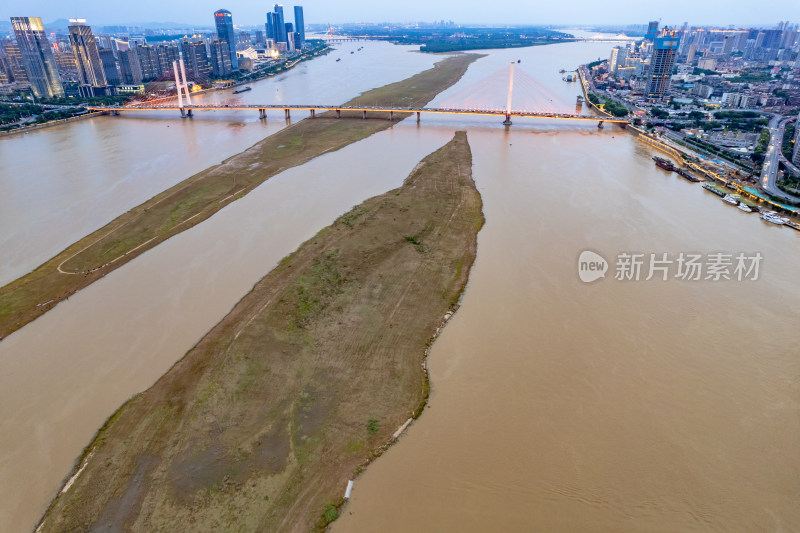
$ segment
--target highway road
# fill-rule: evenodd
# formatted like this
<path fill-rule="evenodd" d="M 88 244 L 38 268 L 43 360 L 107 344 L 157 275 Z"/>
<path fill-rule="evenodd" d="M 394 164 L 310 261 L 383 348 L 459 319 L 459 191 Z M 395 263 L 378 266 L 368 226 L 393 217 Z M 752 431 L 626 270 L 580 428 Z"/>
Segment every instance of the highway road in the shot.
<path fill-rule="evenodd" d="M 768 125 L 770 136 L 770 140 L 766 152 L 760 182 L 760 188 L 769 194 L 778 198 L 791 202 L 800 202 L 800 198 L 788 194 L 779 189 L 776 184 L 777 173 L 781 157 L 781 151 L 785 126 L 789 119 L 785 118 L 778 114 L 774 114 Z"/>
<path fill-rule="evenodd" d="M 790 161 L 786 159 L 782 151 L 781 150 L 780 156 L 780 160 L 790 171 L 792 173 L 796 176 L 800 176 L 800 169 L 796 166 Z M 800 128 L 800 123 L 796 123 L 796 128 Z M 794 119 L 789 119 L 788 122 L 792 121 Z M 785 135 L 785 130 L 784 133 Z"/>

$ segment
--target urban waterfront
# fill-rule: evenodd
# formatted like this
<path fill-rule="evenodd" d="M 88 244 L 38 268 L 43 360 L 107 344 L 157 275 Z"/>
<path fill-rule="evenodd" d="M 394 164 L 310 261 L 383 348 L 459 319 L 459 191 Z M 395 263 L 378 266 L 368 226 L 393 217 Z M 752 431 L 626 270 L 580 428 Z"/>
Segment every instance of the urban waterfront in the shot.
<path fill-rule="evenodd" d="M 399 185 L 419 159 L 446 143 L 457 128 L 467 130 L 474 158 L 474 176 L 484 200 L 486 225 L 479 235 L 478 258 L 460 309 L 434 346 L 429 361 L 433 391 L 428 409 L 399 442 L 356 479 L 352 498 L 335 531 L 538 529 L 692 530 L 797 529 L 800 519 L 794 503 L 799 492 L 798 344 L 789 310 L 800 294 L 793 276 L 793 233 L 730 208 L 704 190 L 652 165 L 652 149 L 618 128 L 519 119 L 508 131 L 494 119 L 441 119 L 403 121 L 387 131 L 275 177 L 207 221 L 139 257 L 0 343 L 2 487 L 1 529 L 32 528 L 95 430 L 124 400 L 152 384 L 284 256 L 355 203 Z M 2 164 L 18 169 L 36 153 L 50 153 L 48 178 L 63 183 L 87 183 L 72 199 L 47 187 L 60 218 L 48 222 L 22 209 L 0 227 L 12 253 L 3 258 L 3 275 L 12 279 L 77 238 L 162 189 L 250 145 L 281 125 L 240 114 L 218 114 L 185 119 L 103 117 L 1 141 Z M 611 258 L 620 251 L 667 252 L 759 251 L 765 258 L 760 279 L 754 283 L 669 281 L 580 283 L 576 257 L 587 248 Z M 298 102 L 339 93 L 338 101 L 428 67 L 435 59 L 390 44 L 340 44 L 340 54 L 364 45 L 361 67 L 321 87 L 311 69 L 335 75 L 337 51 L 272 80 L 255 83 L 245 99 L 256 102 L 280 94 Z M 573 112 L 580 86 L 563 82 L 558 71 L 607 54 L 607 43 L 572 43 L 508 51 L 491 51 L 433 103 L 444 102 L 515 60 L 555 98 L 554 107 Z M 81 164 L 101 142 L 112 154 L 131 151 L 131 162 L 119 164 L 126 177 Z M 29 182 L 2 184 L 30 204 L 37 204 L 43 191 Z M 115 190 L 143 174 L 150 189 L 129 186 L 138 196 Z M 64 165 L 56 154 L 78 154 L 74 165 Z M 19 235 L 23 216 L 29 217 L 30 234 Z M 103 203 L 104 214 L 77 207 Z M 381 80 L 373 76 L 377 65 L 385 65 Z M 139 171 L 126 170 L 135 159 L 143 165 Z M 221 92 L 203 98 L 230 98 Z"/>

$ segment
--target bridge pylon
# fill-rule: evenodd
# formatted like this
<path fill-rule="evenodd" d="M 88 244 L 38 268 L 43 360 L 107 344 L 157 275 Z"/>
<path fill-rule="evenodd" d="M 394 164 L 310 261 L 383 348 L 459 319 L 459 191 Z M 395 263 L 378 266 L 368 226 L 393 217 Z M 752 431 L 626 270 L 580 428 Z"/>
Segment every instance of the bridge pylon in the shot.
<path fill-rule="evenodd" d="M 507 99 L 507 103 L 505 115 L 504 125 L 509 126 L 512 124 L 511 117 L 512 94 L 513 92 L 514 66 L 513 60 L 510 64 L 509 79 L 509 83 Z"/>
<path fill-rule="evenodd" d="M 186 81 L 185 66 L 182 58 L 178 61 L 173 61 L 173 67 L 178 99 L 178 106 L 182 116 L 186 116 L 186 112 L 183 101 L 185 92 L 186 105 L 192 105 L 190 93 L 188 87 L 188 82 Z M 188 116 L 192 116 L 192 110 L 188 109 Z"/>

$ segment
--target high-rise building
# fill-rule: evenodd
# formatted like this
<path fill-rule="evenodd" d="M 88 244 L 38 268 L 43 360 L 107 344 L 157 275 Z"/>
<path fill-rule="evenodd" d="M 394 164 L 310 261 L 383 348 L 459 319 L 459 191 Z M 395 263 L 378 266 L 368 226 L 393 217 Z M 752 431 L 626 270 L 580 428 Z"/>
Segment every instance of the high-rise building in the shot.
<path fill-rule="evenodd" d="M 180 52 L 178 47 L 174 45 L 164 44 L 157 45 L 157 53 L 161 79 L 162 78 L 168 78 L 172 79 L 174 76 L 173 65 L 173 61 L 178 61 L 180 58 Z"/>
<path fill-rule="evenodd" d="M 764 36 L 763 41 L 761 46 L 764 48 L 773 49 L 778 49 L 782 40 L 783 34 L 782 30 L 776 29 L 771 29 L 769 30 L 764 30 Z"/>
<path fill-rule="evenodd" d="M 71 50 L 69 51 L 63 51 L 53 50 L 53 56 L 55 60 L 59 76 L 62 81 L 79 82 L 76 59 Z"/>
<path fill-rule="evenodd" d="M 265 40 L 270 40 L 274 42 L 275 40 L 275 25 L 274 21 L 275 15 L 273 12 L 268 12 L 266 15 L 267 20 L 265 24 Z"/>
<path fill-rule="evenodd" d="M 255 44 L 258 45 L 263 45 L 265 44 L 266 40 L 265 32 L 260 30 L 256 30 L 254 33 L 255 40 Z"/>
<path fill-rule="evenodd" d="M 648 29 L 645 35 L 645 40 L 652 42 L 654 42 L 657 36 L 658 32 L 659 21 L 650 21 L 648 25 Z"/>
<path fill-rule="evenodd" d="M 0 85 L 10 84 L 13 79 L 11 72 L 10 63 L 5 55 L 0 55 Z"/>
<path fill-rule="evenodd" d="M 279 4 L 274 4 L 274 11 L 277 15 L 276 22 L 277 26 L 276 29 L 279 33 L 278 37 L 278 42 L 283 42 L 288 43 L 288 36 L 286 30 L 284 13 L 283 6 Z"/>
<path fill-rule="evenodd" d="M 232 15 L 228 10 L 220 9 L 214 13 L 218 40 L 226 45 L 230 63 L 232 70 L 238 70 L 238 61 L 236 55 L 236 45 L 237 41 L 232 20 Z"/>
<path fill-rule="evenodd" d="M 266 26 L 267 34 L 267 39 L 274 39 L 278 43 L 286 43 L 288 42 L 283 11 L 283 5 L 275 4 L 272 12 L 267 14 L 267 22 Z"/>
<path fill-rule="evenodd" d="M 116 86 L 121 84 L 121 80 L 113 50 L 106 48 L 102 48 L 98 50 L 105 78 L 108 84 Z"/>
<path fill-rule="evenodd" d="M 610 72 L 616 72 L 620 66 L 625 66 L 625 61 L 627 57 L 628 49 L 620 46 L 617 46 L 611 49 L 611 55 L 608 63 Z"/>
<path fill-rule="evenodd" d="M 70 42 L 76 65 L 79 82 L 81 86 L 79 90 L 82 96 L 97 96 L 108 93 L 108 85 L 103 68 L 97 45 L 90 26 L 86 25 L 85 19 L 71 19 L 68 27 Z"/>
<path fill-rule="evenodd" d="M 679 44 L 679 39 L 676 32 L 667 30 L 655 39 L 648 78 L 644 96 L 648 102 L 662 102 L 667 95 L 668 97 L 671 76 Z"/>
<path fill-rule="evenodd" d="M 225 41 L 215 40 L 209 45 L 210 53 L 210 63 L 212 75 L 219 77 L 229 75 L 232 71 L 228 45 Z"/>
<path fill-rule="evenodd" d="M 692 64 L 695 58 L 697 52 L 698 46 L 699 45 L 695 42 L 689 46 L 688 55 L 687 53 L 686 63 L 688 64 Z"/>
<path fill-rule="evenodd" d="M 187 71 L 187 75 L 191 76 L 196 81 L 200 82 L 208 80 L 211 74 L 211 70 L 208 59 L 205 43 L 201 42 L 193 43 L 184 40 L 181 45 L 181 50 Z"/>
<path fill-rule="evenodd" d="M 53 52 L 45 33 L 41 18 L 37 17 L 11 17 L 11 21 L 24 68 L 35 97 L 44 98 L 64 97 L 64 92 Z"/>
<path fill-rule="evenodd" d="M 138 85 L 142 83 L 143 77 L 136 47 L 126 50 L 122 50 L 118 52 L 119 65 L 122 82 L 129 85 Z"/>
<path fill-rule="evenodd" d="M 135 48 L 139 62 L 143 80 L 155 80 L 161 77 L 161 70 L 158 55 L 156 49 L 151 45 L 137 45 Z"/>
<path fill-rule="evenodd" d="M 301 49 L 305 47 L 305 26 L 304 21 L 303 6 L 294 6 L 295 31 L 297 35 L 296 36 L 295 43 L 296 47 Z"/>
<path fill-rule="evenodd" d="M 13 81 L 20 83 L 28 83 L 28 78 L 22 62 L 22 58 L 19 47 L 15 42 L 6 42 L 3 46 L 9 65 Z"/>
<path fill-rule="evenodd" d="M 287 37 L 287 49 L 290 53 L 295 51 L 295 35 L 292 23 L 285 23 L 285 29 Z"/>
<path fill-rule="evenodd" d="M 725 57 L 729 57 L 733 50 L 736 38 L 735 34 L 724 35 L 722 50 L 722 55 Z"/>

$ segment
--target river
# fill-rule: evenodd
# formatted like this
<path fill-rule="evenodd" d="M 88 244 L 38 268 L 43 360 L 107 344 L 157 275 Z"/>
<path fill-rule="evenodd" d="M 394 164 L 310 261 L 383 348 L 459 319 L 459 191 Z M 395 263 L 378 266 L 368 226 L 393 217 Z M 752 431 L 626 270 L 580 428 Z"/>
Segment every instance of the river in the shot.
<path fill-rule="evenodd" d="M 117 216 L 186 178 L 248 148 L 263 138 L 286 126 L 282 110 L 269 113 L 267 121 L 259 121 L 257 112 L 198 112 L 196 119 L 181 119 L 179 115 L 148 114 L 120 117 L 101 117 L 0 139 L 0 249 L 0 285 L 13 281 L 57 254 L 69 245 L 99 228 Z M 404 79 L 433 65 L 438 57 L 411 52 L 413 47 L 375 43 L 344 43 L 328 55 L 303 62 L 277 76 L 250 84 L 253 90 L 235 95 L 231 89 L 194 96 L 194 102 L 234 103 L 299 104 L 305 103 L 332 104 L 342 103 L 369 89 Z"/>
<path fill-rule="evenodd" d="M 455 129 L 467 129 L 487 221 L 479 236 L 478 256 L 460 309 L 434 345 L 429 362 L 432 384 L 430 406 L 402 439 L 358 478 L 335 531 L 547 530 L 796 530 L 800 525 L 796 501 L 800 489 L 799 344 L 791 311 L 800 299 L 800 287 L 794 282 L 796 235 L 741 212 L 673 174 L 667 174 L 652 165 L 650 149 L 617 128 L 597 129 L 594 123 L 555 123 L 518 119 L 507 133 L 495 118 L 463 120 L 424 117 L 420 127 L 412 120 L 277 176 L 201 224 L 138 257 L 0 343 L 0 531 L 30 530 L 91 435 L 122 401 L 151 384 L 280 259 L 352 205 L 400 184 L 417 161 L 449 140 Z M 557 71 L 606 54 L 610 44 L 577 43 L 493 53 L 473 65 L 462 81 L 437 100 L 451 103 L 488 75 L 506 70 L 511 61 L 539 85 L 548 105 L 572 112 L 579 87 L 563 82 Z M 615 281 L 613 259 L 622 252 L 760 252 L 764 258 L 758 281 Z M 613 262 L 607 278 L 586 285 L 578 279 L 577 257 L 589 248 Z M 147 131 L 168 119 L 101 119 Z M 254 119 L 242 116 L 246 127 L 228 131 L 228 137 L 263 128 Z M 191 123 L 193 132 L 207 120 L 227 124 L 230 118 L 197 117 Z M 165 176 L 155 189 L 173 183 Z M 126 207 L 121 201 L 108 217 Z M 177 174 L 194 172 L 188 165 Z"/>

